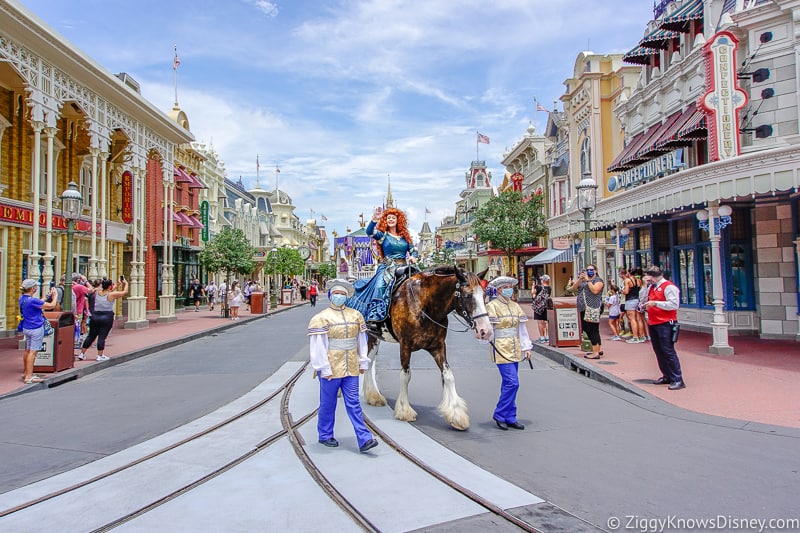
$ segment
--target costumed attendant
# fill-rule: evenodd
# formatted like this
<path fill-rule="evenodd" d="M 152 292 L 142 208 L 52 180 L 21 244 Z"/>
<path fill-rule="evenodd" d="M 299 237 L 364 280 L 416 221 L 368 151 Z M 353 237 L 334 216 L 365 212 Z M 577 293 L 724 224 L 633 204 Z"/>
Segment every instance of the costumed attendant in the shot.
<path fill-rule="evenodd" d="M 345 301 L 355 293 L 352 284 L 342 279 L 328 281 L 327 287 L 330 306 L 312 317 L 308 327 L 308 335 L 310 339 L 310 361 L 320 380 L 320 404 L 318 414 L 318 441 L 328 447 L 337 447 L 339 443 L 334 436 L 334 426 L 338 392 L 341 391 L 346 410 L 355 431 L 360 452 L 366 452 L 379 444 L 365 425 L 359 398 L 359 375 L 364 373 L 369 367 L 370 362 L 367 353 L 366 325 L 363 316 L 356 310 L 346 307 Z"/>
<path fill-rule="evenodd" d="M 521 307 L 511 299 L 518 280 L 508 276 L 501 276 L 491 281 L 489 285 L 497 289 L 498 297 L 485 304 L 494 332 L 494 347 L 492 347 L 492 357 L 498 368 L 502 379 L 500 395 L 493 417 L 499 429 L 507 431 L 509 427 L 520 430 L 525 426 L 517 422 L 516 394 L 519 388 L 518 369 L 519 362 L 524 358 L 530 360 L 532 345 L 525 323 L 528 319 Z"/>
<path fill-rule="evenodd" d="M 381 262 L 378 266 L 373 277 L 356 281 L 354 285 L 355 295 L 347 300 L 347 306 L 359 311 L 364 317 L 372 331 L 380 336 L 380 323 L 386 319 L 393 285 L 395 281 L 395 269 L 408 264 L 417 264 L 418 252 L 407 229 L 407 220 L 403 211 L 393 208 L 383 210 L 380 206 L 374 210 L 372 221 L 366 226 L 366 233 L 378 243 L 377 251 Z"/>

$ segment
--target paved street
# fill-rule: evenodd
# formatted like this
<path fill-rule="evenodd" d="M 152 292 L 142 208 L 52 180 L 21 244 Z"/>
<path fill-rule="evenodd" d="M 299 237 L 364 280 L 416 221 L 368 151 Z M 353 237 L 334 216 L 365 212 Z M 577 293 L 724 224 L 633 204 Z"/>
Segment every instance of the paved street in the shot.
<path fill-rule="evenodd" d="M 591 524 L 605 529 L 609 517 L 713 517 L 720 514 L 754 518 L 792 517 L 796 510 L 794 491 L 800 470 L 796 453 L 800 432 L 789 428 L 752 425 L 680 409 L 649 395 L 640 396 L 587 378 L 537 354 L 533 370 L 521 366 L 520 421 L 528 426 L 524 432 L 499 432 L 491 421 L 491 412 L 498 393 L 499 377 L 484 348 L 468 334 L 451 332 L 447 345 L 459 392 L 469 402 L 472 425 L 467 432 L 450 431 L 436 411 L 441 389 L 439 375 L 427 353 L 414 354 L 409 398 L 419 415 L 414 427 L 483 469 Z M 304 305 L 239 325 L 219 333 L 102 370 L 56 387 L 0 400 L 0 424 L 4 429 L 0 451 L 5 459 L 0 467 L 0 491 L 6 492 L 124 450 L 204 416 L 237 399 L 275 374 L 287 362 L 302 362 L 307 358 L 305 327 L 314 309 Z M 378 364 L 378 383 L 392 404 L 399 384 L 396 346 L 383 344 Z M 460 521 L 462 530 L 485 528 L 477 523 Z M 375 416 L 374 408 L 366 408 L 367 416 Z M 313 441 L 306 447 L 316 452 Z"/>

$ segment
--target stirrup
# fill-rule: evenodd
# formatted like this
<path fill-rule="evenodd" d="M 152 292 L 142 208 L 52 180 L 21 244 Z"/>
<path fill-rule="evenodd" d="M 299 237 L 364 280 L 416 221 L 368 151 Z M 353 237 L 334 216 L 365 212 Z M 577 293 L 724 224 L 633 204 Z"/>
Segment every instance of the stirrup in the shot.
<path fill-rule="evenodd" d="M 370 332 L 379 337 L 382 335 L 382 322 L 368 321 L 367 323 L 367 327 Z"/>

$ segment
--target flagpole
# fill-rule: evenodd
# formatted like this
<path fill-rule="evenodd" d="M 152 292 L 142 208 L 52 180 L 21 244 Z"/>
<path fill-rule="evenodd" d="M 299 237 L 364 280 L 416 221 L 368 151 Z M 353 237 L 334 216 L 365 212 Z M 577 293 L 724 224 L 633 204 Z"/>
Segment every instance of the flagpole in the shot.
<path fill-rule="evenodd" d="M 476 162 L 480 160 L 479 157 L 479 133 L 476 129 Z"/>
<path fill-rule="evenodd" d="M 278 181 L 279 169 L 277 165 L 276 164 L 275 171 L 275 187 L 276 193 L 278 190 Z"/>
<path fill-rule="evenodd" d="M 173 62 L 174 80 L 174 91 L 175 97 L 174 104 L 177 109 L 178 106 L 178 100 L 177 77 L 177 69 L 179 62 L 177 52 L 177 46 L 175 43 L 174 48 L 174 58 Z"/>
<path fill-rule="evenodd" d="M 260 189 L 259 176 L 259 167 L 260 169 L 259 160 L 259 156 L 257 153 L 256 162 L 256 168 L 257 174 L 256 176 L 257 186 L 256 188 Z"/>

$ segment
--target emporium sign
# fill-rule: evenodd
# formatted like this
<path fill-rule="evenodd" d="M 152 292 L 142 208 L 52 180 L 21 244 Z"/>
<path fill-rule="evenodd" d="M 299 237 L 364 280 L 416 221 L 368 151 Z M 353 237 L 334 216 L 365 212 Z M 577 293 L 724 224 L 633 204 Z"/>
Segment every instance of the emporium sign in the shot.
<path fill-rule="evenodd" d="M 129 171 L 125 171 L 122 175 L 122 213 L 121 211 L 122 220 L 129 225 L 133 219 L 133 194 L 132 173 Z"/>
<path fill-rule="evenodd" d="M 737 86 L 736 53 L 738 46 L 738 39 L 729 31 L 721 31 L 714 35 L 704 47 L 704 55 L 706 67 L 706 92 L 700 99 L 699 104 L 707 113 L 709 161 L 723 160 L 738 156 L 740 152 L 738 110 L 747 104 L 747 93 Z"/>
<path fill-rule="evenodd" d="M 625 171 L 615 176 L 611 176 L 608 180 L 607 187 L 610 193 L 616 190 L 629 188 L 642 182 L 676 172 L 685 166 L 683 157 L 684 149 L 678 149 L 673 151 L 666 153 L 639 166 Z"/>
<path fill-rule="evenodd" d="M 31 227 L 33 226 L 33 212 L 32 208 L 11 205 L 0 202 L 0 223 Z M 56 230 L 67 231 L 67 221 L 59 214 L 53 213 L 52 218 L 52 228 Z M 91 225 L 91 221 L 81 220 L 77 220 L 75 230 L 78 232 L 89 232 Z M 47 218 L 46 212 L 39 211 L 39 224 L 40 228 L 46 228 Z M 98 222 L 97 229 L 97 234 L 100 235 L 100 226 Z"/>

